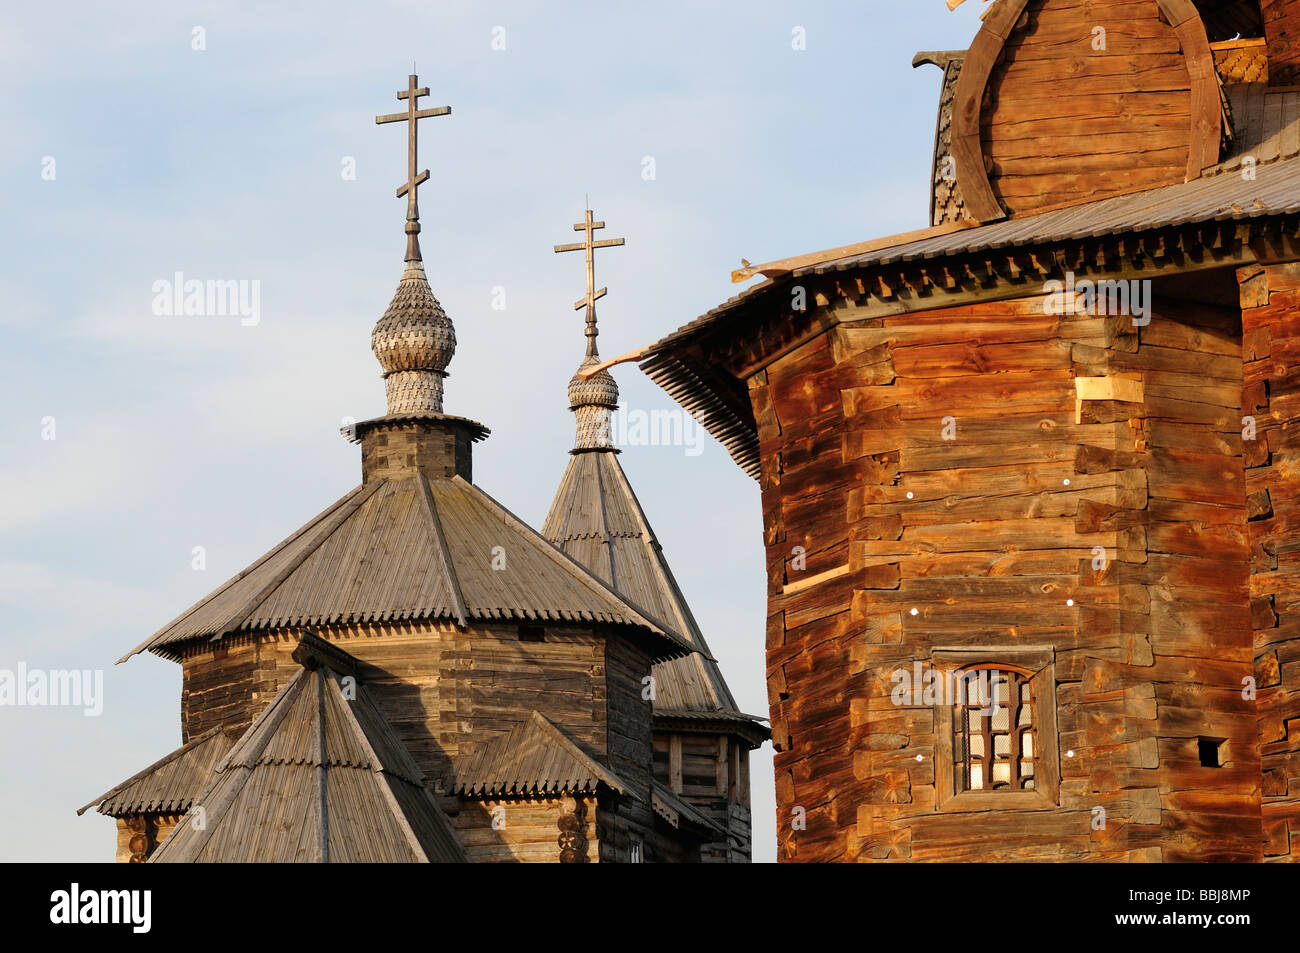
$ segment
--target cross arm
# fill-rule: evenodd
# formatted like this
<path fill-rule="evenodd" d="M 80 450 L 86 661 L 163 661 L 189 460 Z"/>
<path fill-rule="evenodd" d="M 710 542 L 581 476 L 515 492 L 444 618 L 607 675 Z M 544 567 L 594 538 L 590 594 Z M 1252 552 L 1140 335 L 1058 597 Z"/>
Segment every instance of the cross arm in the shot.
<path fill-rule="evenodd" d="M 593 242 L 590 246 L 584 242 L 553 246 L 556 253 L 571 251 L 584 250 L 589 247 L 594 248 L 599 248 L 621 246 L 625 243 L 623 238 Z"/>
<path fill-rule="evenodd" d="M 595 302 L 607 294 L 607 288 L 602 288 L 593 292 L 590 296 L 586 296 L 575 303 L 573 311 L 580 310 L 589 305 L 594 305 Z"/>
<path fill-rule="evenodd" d="M 447 115 L 451 113 L 451 107 L 437 107 L 417 111 L 414 115 L 416 119 Z M 409 112 L 402 112 L 391 114 L 387 114 L 376 117 L 376 123 L 381 124 L 409 120 L 411 116 Z"/>
<path fill-rule="evenodd" d="M 430 175 L 429 170 L 426 169 L 417 175 L 413 184 L 417 187 L 427 181 Z M 400 198 L 406 194 L 410 190 L 412 183 L 408 182 L 399 187 L 396 191 L 396 196 Z"/>

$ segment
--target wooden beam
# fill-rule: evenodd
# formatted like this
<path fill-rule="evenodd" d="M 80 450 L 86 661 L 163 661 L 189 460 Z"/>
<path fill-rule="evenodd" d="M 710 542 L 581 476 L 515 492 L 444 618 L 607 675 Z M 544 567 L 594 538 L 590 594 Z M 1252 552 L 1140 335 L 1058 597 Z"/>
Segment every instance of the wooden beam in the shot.
<path fill-rule="evenodd" d="M 849 574 L 850 569 L 849 565 L 845 564 L 812 576 L 799 579 L 786 585 L 782 591 L 782 595 L 790 595 L 829 580 Z"/>
<path fill-rule="evenodd" d="M 641 360 L 651 352 L 653 345 L 647 345 L 620 356 L 583 369 L 578 371 L 577 376 L 585 380 L 604 370 L 619 364 Z"/>
<path fill-rule="evenodd" d="M 1112 400 L 1124 402 L 1139 403 L 1144 402 L 1144 386 L 1141 380 L 1122 377 L 1076 377 L 1075 381 L 1076 389 L 1076 424 L 1082 424 L 1082 408 L 1084 400 Z"/>

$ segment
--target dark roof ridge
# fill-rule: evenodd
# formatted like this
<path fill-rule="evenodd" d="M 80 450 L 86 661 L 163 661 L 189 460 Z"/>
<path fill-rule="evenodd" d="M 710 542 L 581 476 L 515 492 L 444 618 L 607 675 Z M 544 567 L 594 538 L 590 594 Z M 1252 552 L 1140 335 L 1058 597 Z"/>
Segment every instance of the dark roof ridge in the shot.
<path fill-rule="evenodd" d="M 455 568 L 450 553 L 445 533 L 441 522 L 428 477 L 421 471 L 418 475 L 424 500 L 436 540 L 441 566 L 454 602 L 457 622 L 463 629 L 468 623 L 468 612 Z"/>

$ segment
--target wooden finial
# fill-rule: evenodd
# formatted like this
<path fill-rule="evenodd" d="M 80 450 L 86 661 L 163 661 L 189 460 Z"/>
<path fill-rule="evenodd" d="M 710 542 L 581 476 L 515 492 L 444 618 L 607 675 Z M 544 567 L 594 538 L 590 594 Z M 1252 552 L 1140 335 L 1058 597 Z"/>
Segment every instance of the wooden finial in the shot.
<path fill-rule="evenodd" d="M 570 244 L 553 246 L 556 253 L 584 250 L 586 262 L 586 296 L 575 303 L 574 309 L 587 308 L 586 324 L 587 350 L 587 356 L 598 356 L 595 341 L 597 334 L 595 308 L 595 302 L 607 293 L 607 288 L 595 289 L 594 274 L 594 249 L 599 248 L 621 246 L 625 243 L 623 238 L 593 241 L 594 230 L 605 228 L 605 223 L 593 221 L 593 212 L 588 208 L 585 214 L 585 221 L 573 225 L 574 230 L 585 232 L 584 241 Z"/>
<path fill-rule="evenodd" d="M 407 236 L 406 261 L 421 261 L 418 240 L 420 230 L 417 197 L 418 187 L 429 179 L 429 170 L 417 173 L 418 157 L 418 119 L 447 115 L 451 114 L 451 108 L 447 106 L 420 110 L 416 107 L 420 98 L 429 95 L 429 88 L 417 88 L 418 78 L 414 72 L 408 76 L 408 89 L 397 92 L 397 99 L 407 101 L 407 110 L 403 112 L 377 116 L 376 123 L 381 124 L 403 121 L 409 122 L 408 133 L 408 180 L 396 190 L 396 197 L 408 196 L 408 204 L 405 229 Z"/>

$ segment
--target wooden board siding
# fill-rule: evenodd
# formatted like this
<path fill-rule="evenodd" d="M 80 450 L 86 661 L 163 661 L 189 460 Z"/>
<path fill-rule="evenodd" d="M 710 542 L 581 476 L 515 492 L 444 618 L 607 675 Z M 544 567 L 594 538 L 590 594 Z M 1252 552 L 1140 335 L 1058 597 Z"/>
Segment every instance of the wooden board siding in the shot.
<path fill-rule="evenodd" d="M 1244 378 L 1243 413 L 1255 417 L 1257 438 L 1246 443 L 1246 478 L 1252 567 L 1250 588 L 1254 634 L 1254 672 L 1258 689 L 1265 860 L 1300 861 L 1300 553 L 1295 541 L 1300 519 L 1300 442 L 1295 429 L 1300 410 L 1297 398 L 1300 369 L 1296 340 L 1297 318 L 1300 314 L 1300 264 L 1239 269 L 1244 340 Z"/>
<path fill-rule="evenodd" d="M 700 845 L 701 861 L 711 863 L 747 863 L 751 857 L 751 826 L 748 744 L 744 739 L 702 732 L 688 733 L 656 731 L 653 741 L 653 779 L 680 795 L 726 831 L 726 838 Z M 720 754 L 726 761 L 726 771 L 719 771 L 718 759 Z M 673 770 L 674 750 L 679 770 Z"/>
<path fill-rule="evenodd" d="M 1007 38 L 1001 61 L 992 71 L 979 121 L 988 179 L 998 200 L 1009 214 L 1088 201 L 1183 181 L 1187 171 L 1193 104 L 1188 64 L 1174 28 L 1162 20 L 1156 0 L 1096 0 L 1083 11 L 1078 4 L 1045 0 L 1031 0 L 1020 22 L 1025 25 Z M 1095 27 L 1106 30 L 1106 49 L 1093 50 Z"/>
<path fill-rule="evenodd" d="M 1268 47 L 1270 85 L 1282 86 L 1300 84 L 1300 0 L 1261 0 L 1261 10 L 1264 23 L 1264 32 Z"/>
<path fill-rule="evenodd" d="M 1258 758 L 1253 711 L 1240 696 L 1241 679 L 1251 671 L 1244 483 L 1241 475 L 1239 330 L 1235 312 L 1176 301 L 1157 288 L 1152 323 L 1139 330 L 1128 317 L 1044 314 L 1042 296 L 856 321 L 851 308 L 838 313 L 841 323 L 775 361 L 748 381 L 763 455 L 762 491 L 769 578 L 768 680 L 776 758 L 779 854 L 782 860 L 1259 859 Z M 892 672 L 941 647 L 1049 645 L 1054 650 L 1061 779 L 1058 806 L 1049 810 L 1006 810 L 972 816 L 938 811 L 935 787 L 935 710 L 891 703 Z M 1121 377 L 1143 387 L 1144 403 L 1076 399 L 1076 378 Z M 1196 754 L 1199 736 L 1227 737 L 1231 754 L 1225 768 L 1201 768 Z M 1106 552 L 1105 569 L 1092 569 L 1094 546 Z M 953 417 L 956 439 L 944 440 L 944 417 Z M 1098 806 L 1107 812 L 1105 829 L 1091 826 Z"/>

